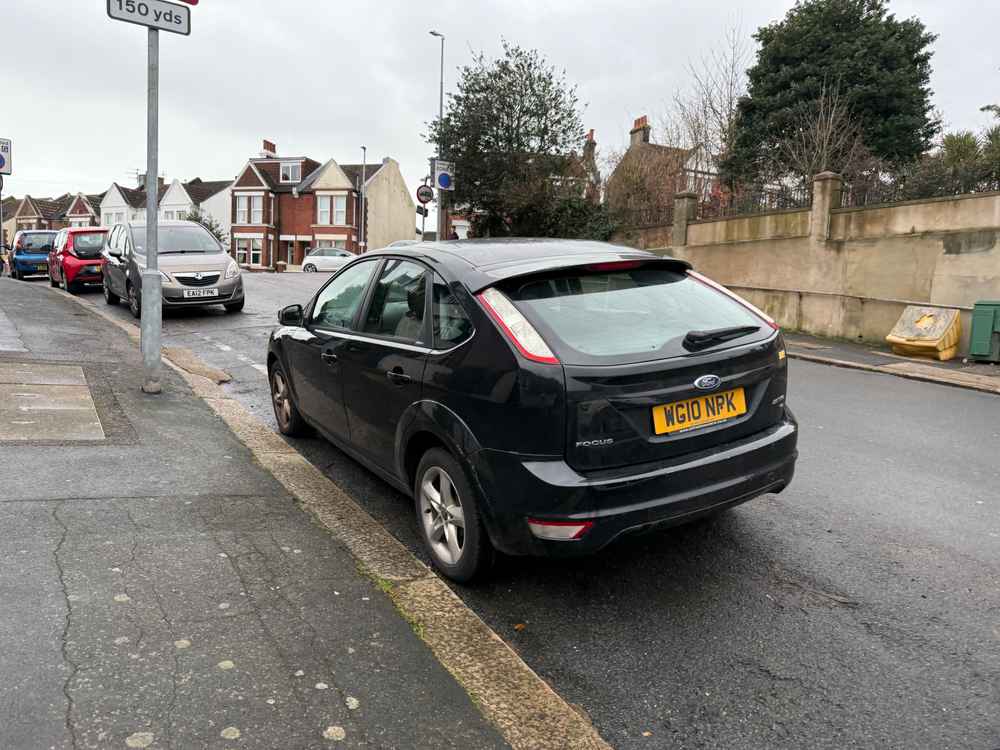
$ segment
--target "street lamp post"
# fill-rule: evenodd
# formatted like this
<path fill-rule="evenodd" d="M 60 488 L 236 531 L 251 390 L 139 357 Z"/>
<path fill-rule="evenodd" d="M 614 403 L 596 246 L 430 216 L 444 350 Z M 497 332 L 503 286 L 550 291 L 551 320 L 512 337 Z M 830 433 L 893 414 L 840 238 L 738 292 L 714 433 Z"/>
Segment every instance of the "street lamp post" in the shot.
<path fill-rule="evenodd" d="M 443 122 L 444 56 L 445 36 L 436 30 L 430 30 L 430 35 L 440 38 L 440 74 L 439 97 L 439 123 L 438 158 L 443 158 L 443 136 L 440 128 Z M 446 191 L 438 189 L 438 222 L 437 237 L 438 241 L 446 239 L 445 235 L 447 224 Z"/>
<path fill-rule="evenodd" d="M 362 253 L 366 252 L 367 233 L 365 205 L 366 203 L 366 146 L 362 145 L 361 148 L 363 155 L 360 202 L 359 234 L 360 240 L 360 249 Z"/>

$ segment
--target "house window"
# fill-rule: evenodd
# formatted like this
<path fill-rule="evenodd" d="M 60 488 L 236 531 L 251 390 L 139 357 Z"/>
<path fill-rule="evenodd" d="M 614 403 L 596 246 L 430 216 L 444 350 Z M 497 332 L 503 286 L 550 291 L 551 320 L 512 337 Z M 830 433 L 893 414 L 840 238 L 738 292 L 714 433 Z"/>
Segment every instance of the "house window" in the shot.
<path fill-rule="evenodd" d="M 102 223 L 105 226 L 111 226 L 114 222 L 114 214 L 110 213 L 103 214 Z"/>
<path fill-rule="evenodd" d="M 337 240 L 321 239 L 316 241 L 315 247 L 318 249 L 329 248 L 343 249 L 346 250 L 346 240 Z"/>
<path fill-rule="evenodd" d="M 237 256 L 237 262 L 240 264 L 260 265 L 262 252 L 263 241 L 260 239 L 237 238 L 236 242 Z"/>
<path fill-rule="evenodd" d="M 334 213 L 333 224 L 339 226 L 345 226 L 347 223 L 346 214 L 347 200 L 346 196 L 336 196 L 334 199 Z"/>
<path fill-rule="evenodd" d="M 332 201 L 331 196 L 317 196 L 317 224 L 324 225 L 329 225 L 331 222 L 331 207 Z"/>
<path fill-rule="evenodd" d="M 238 263 L 244 265 L 248 263 L 248 256 L 249 240 L 245 239 L 236 239 L 237 261 Z"/>
<path fill-rule="evenodd" d="M 248 223 L 248 196 L 237 196 L 236 201 L 236 224 L 244 224 Z"/>
<path fill-rule="evenodd" d="M 124 212 L 116 212 L 114 215 L 114 222 L 117 224 L 124 223 Z"/>
<path fill-rule="evenodd" d="M 281 183 L 297 183 L 301 181 L 301 163 L 285 163 L 281 164 L 280 179 Z"/>
<path fill-rule="evenodd" d="M 165 210 L 164 215 L 165 220 L 169 221 L 174 220 L 175 215 L 174 211 L 166 211 Z"/>
<path fill-rule="evenodd" d="M 263 196 L 251 196 L 251 224 L 263 224 Z"/>

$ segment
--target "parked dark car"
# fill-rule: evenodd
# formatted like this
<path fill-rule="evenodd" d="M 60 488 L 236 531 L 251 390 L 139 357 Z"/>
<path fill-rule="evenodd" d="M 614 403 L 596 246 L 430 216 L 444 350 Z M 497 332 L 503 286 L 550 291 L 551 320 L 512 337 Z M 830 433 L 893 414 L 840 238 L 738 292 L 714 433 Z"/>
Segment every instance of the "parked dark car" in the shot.
<path fill-rule="evenodd" d="M 268 365 L 273 403 L 280 431 L 291 436 L 311 427 L 415 499 L 419 528 L 436 567 L 454 580 L 467 581 L 486 569 L 496 549 L 508 554 L 573 555 L 592 552 L 625 535 L 685 522 L 785 488 L 793 477 L 798 427 L 785 402 L 787 372 L 783 339 L 776 325 L 757 309 L 691 270 L 685 262 L 599 242 L 473 240 L 422 244 L 365 254 L 337 273 L 307 305 L 284 307 L 269 341 Z"/>
<path fill-rule="evenodd" d="M 38 275 L 47 275 L 48 271 L 49 253 L 52 248 L 57 231 L 48 230 L 22 230 L 15 233 L 12 249 L 9 255 L 8 261 L 11 278 L 24 280 L 26 276 Z"/>
<path fill-rule="evenodd" d="M 48 267 L 51 287 L 61 286 L 70 293 L 74 293 L 85 285 L 101 284 L 103 276 L 102 271 L 105 259 L 102 253 L 108 229 L 99 227 L 66 228 L 58 232 L 48 256 Z"/>
<path fill-rule="evenodd" d="M 210 232 L 198 223 L 189 221 L 164 221 L 158 223 L 158 268 L 161 276 L 163 309 L 222 304 L 227 312 L 238 312 L 243 309 L 245 300 L 241 273 L 239 267 Z M 117 225 L 110 231 L 104 248 L 103 289 L 106 302 L 113 305 L 125 298 L 133 316 L 139 318 L 141 314 L 142 273 L 146 266 L 146 225 L 129 223 Z"/>

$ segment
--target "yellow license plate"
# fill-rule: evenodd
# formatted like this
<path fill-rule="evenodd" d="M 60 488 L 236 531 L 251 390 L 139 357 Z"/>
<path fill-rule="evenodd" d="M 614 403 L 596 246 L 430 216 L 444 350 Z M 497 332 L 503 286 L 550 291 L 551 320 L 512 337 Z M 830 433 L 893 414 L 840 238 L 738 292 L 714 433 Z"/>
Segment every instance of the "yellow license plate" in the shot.
<path fill-rule="evenodd" d="M 703 426 L 720 422 L 745 414 L 747 410 L 744 389 L 739 388 L 731 390 L 697 397 L 654 407 L 653 412 L 654 432 L 658 435 L 680 432 Z"/>

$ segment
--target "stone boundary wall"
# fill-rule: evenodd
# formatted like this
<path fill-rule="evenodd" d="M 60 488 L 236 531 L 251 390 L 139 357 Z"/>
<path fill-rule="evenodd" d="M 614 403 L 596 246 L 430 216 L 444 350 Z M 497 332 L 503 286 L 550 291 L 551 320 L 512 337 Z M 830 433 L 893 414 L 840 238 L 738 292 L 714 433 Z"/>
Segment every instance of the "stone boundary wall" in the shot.
<path fill-rule="evenodd" d="M 883 341 L 907 304 L 930 304 L 963 310 L 963 352 L 967 351 L 969 312 L 976 300 L 1000 299 L 1000 193 L 985 193 L 855 208 L 839 208 L 842 183 L 838 175 L 825 173 L 815 177 L 812 208 L 692 222 L 695 196 L 680 193 L 676 201 L 674 226 L 642 229 L 614 239 L 636 247 L 642 247 L 690 261 L 698 270 L 732 288 L 774 317 L 783 326 L 816 334 L 868 341 Z"/>

